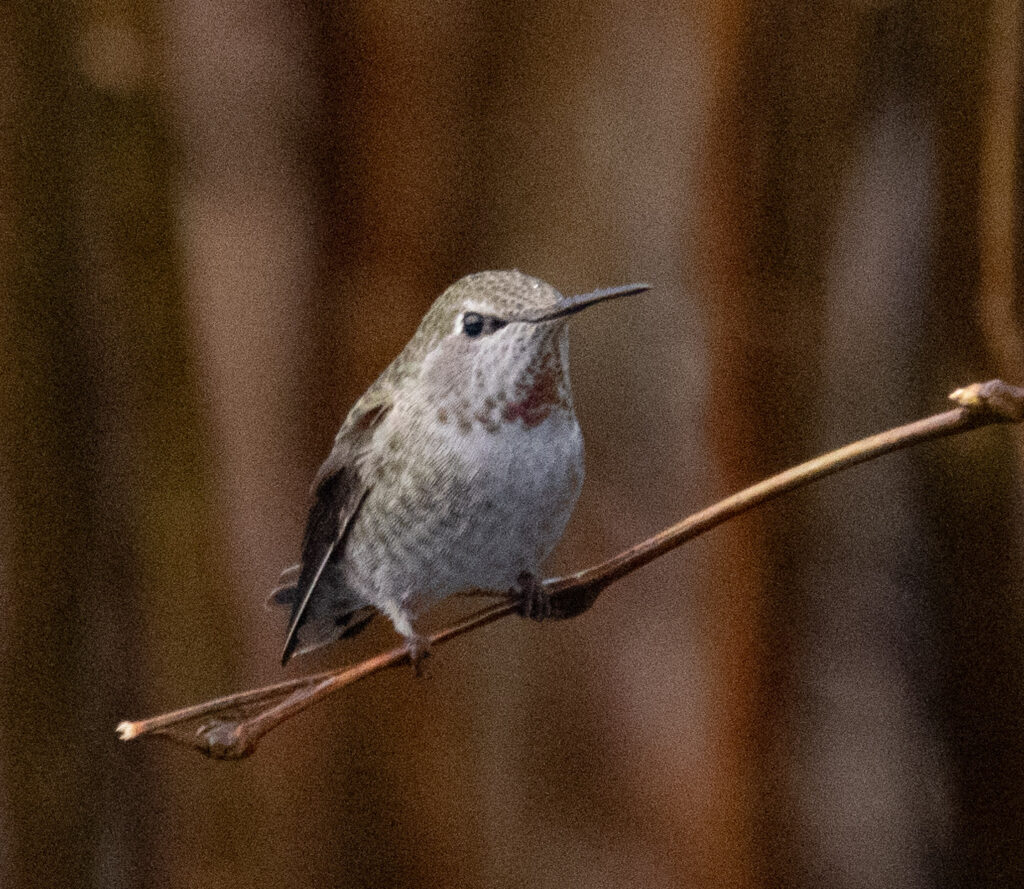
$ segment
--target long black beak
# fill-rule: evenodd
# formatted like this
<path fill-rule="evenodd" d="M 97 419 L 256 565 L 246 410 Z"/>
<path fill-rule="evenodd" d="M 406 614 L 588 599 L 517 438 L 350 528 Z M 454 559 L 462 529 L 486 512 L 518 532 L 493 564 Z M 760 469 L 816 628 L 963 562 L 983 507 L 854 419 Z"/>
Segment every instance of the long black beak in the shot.
<path fill-rule="evenodd" d="M 538 312 L 528 313 L 513 320 L 534 323 L 553 320 L 574 314 L 602 301 L 641 293 L 650 289 L 650 285 L 643 283 L 636 283 L 609 288 L 596 290 L 586 294 L 564 297 L 552 307 Z"/>

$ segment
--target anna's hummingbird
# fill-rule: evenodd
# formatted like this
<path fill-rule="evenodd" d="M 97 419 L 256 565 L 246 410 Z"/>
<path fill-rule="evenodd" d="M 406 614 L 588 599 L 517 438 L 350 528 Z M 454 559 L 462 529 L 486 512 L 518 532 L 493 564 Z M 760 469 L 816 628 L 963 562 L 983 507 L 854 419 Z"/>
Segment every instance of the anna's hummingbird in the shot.
<path fill-rule="evenodd" d="M 583 478 L 583 440 L 574 410 L 568 371 L 568 316 L 602 300 L 642 292 L 648 285 L 634 284 L 566 298 L 548 284 L 517 271 L 490 271 L 466 276 L 449 287 L 432 305 L 409 344 L 350 410 L 315 481 L 300 563 L 287 570 L 269 601 L 290 608 L 291 619 L 281 661 L 359 632 L 377 612 L 387 615 L 408 643 L 413 660 L 425 653 L 424 640 L 415 632 L 416 620 L 432 602 L 471 587 L 521 596 L 523 613 L 539 619 L 550 609 L 535 573 L 561 536 L 580 492 Z"/>

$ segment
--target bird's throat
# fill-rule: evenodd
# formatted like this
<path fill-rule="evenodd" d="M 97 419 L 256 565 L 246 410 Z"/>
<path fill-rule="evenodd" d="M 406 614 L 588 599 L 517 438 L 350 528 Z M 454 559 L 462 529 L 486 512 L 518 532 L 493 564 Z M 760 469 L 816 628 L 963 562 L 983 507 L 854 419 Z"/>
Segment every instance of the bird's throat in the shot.
<path fill-rule="evenodd" d="M 557 369 L 553 364 L 547 364 L 539 370 L 525 389 L 517 390 L 514 396 L 515 400 L 507 401 L 502 410 L 502 418 L 509 422 L 522 421 L 527 428 L 535 427 L 545 420 L 554 409 L 566 406 L 565 397 L 560 392 Z"/>

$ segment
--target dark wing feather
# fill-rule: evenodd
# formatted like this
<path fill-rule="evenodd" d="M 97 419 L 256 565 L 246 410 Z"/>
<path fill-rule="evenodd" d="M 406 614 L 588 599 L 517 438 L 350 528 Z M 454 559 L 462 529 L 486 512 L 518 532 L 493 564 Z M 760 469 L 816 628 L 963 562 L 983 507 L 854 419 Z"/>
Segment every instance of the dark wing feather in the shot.
<path fill-rule="evenodd" d="M 286 664 L 298 644 L 298 634 L 328 562 L 341 557 L 347 535 L 370 488 L 356 467 L 357 459 L 375 428 L 387 413 L 386 405 L 378 405 L 352 419 L 339 435 L 332 452 L 318 474 L 313 503 L 310 510 L 302 547 L 302 557 L 298 580 L 294 587 L 275 590 L 276 600 L 292 605 L 292 616 L 282 655 L 282 665 Z"/>

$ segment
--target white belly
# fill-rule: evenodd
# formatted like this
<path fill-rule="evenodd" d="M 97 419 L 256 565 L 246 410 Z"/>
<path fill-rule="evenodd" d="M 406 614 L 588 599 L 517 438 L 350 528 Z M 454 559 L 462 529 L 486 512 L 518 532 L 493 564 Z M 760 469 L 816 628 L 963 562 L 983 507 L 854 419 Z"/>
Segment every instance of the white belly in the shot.
<path fill-rule="evenodd" d="M 560 538 L 581 490 L 583 475 L 582 437 L 573 412 L 557 410 L 532 429 L 519 422 L 507 423 L 494 433 L 475 423 L 468 432 L 451 425 L 420 430 L 432 440 L 415 449 L 430 456 L 416 461 L 398 461 L 382 470 L 347 543 L 346 556 L 352 585 L 371 603 L 390 613 L 397 604 L 442 598 L 454 592 L 473 587 L 507 591 L 523 571 L 535 572 Z"/>
<path fill-rule="evenodd" d="M 479 554 L 478 558 L 468 561 L 466 578 L 452 578 L 461 584 L 496 589 L 508 589 L 524 569 L 534 573 L 559 540 L 580 493 L 583 472 L 582 437 L 574 416 L 565 412 L 551 417 L 535 428 L 529 429 L 516 422 L 500 434 L 490 434 L 476 426 L 470 434 L 467 464 L 475 479 L 474 486 L 482 499 L 475 508 L 476 520 L 467 526 L 466 546 Z"/>

